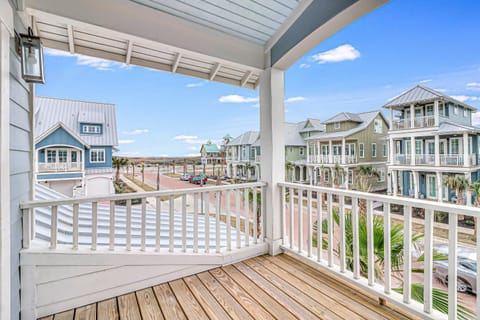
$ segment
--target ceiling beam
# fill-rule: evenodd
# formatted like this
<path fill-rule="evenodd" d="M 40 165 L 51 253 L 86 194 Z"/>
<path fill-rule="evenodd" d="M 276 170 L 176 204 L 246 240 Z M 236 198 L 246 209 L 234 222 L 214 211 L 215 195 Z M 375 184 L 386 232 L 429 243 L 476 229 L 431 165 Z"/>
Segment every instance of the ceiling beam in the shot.
<path fill-rule="evenodd" d="M 253 71 L 247 71 L 243 77 L 242 78 L 240 84 L 241 87 L 244 87 L 248 82 L 248 81 L 253 73 L 251 72 Z"/>
<path fill-rule="evenodd" d="M 73 30 L 73 26 L 71 25 L 67 25 L 68 42 L 69 46 L 69 51 L 71 54 L 75 54 L 74 36 Z"/>
<path fill-rule="evenodd" d="M 130 64 L 131 58 L 133 47 L 133 42 L 132 40 L 128 40 L 127 50 L 126 51 L 125 62 L 128 66 Z"/>
<path fill-rule="evenodd" d="M 176 73 L 178 66 L 182 57 L 182 54 L 181 53 L 177 53 L 176 55 L 173 63 L 171 72 L 174 73 Z"/>
<path fill-rule="evenodd" d="M 209 76 L 209 80 L 212 81 L 216 76 L 221 67 L 221 64 L 219 63 L 215 63 Z"/>

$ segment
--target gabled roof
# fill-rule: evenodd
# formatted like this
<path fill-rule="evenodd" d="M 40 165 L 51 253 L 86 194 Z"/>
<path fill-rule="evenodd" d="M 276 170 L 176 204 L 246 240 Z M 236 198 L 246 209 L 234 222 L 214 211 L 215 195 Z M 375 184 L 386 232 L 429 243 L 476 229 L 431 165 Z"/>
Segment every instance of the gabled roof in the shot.
<path fill-rule="evenodd" d="M 290 123 L 286 122 L 284 125 L 284 136 L 285 146 L 305 146 L 306 144 L 305 140 L 304 140 L 300 134 L 299 127 L 298 123 Z"/>
<path fill-rule="evenodd" d="M 418 85 L 393 98 L 382 107 L 387 108 L 405 106 L 416 103 L 423 103 L 439 99 L 461 105 L 466 108 L 471 110 L 476 111 L 477 109 L 469 105 L 455 99 L 449 96 L 435 90 L 421 85 Z"/>
<path fill-rule="evenodd" d="M 323 140 L 327 140 L 337 138 L 345 138 L 353 134 L 363 130 L 368 127 L 368 126 L 379 114 L 386 123 L 386 120 L 381 111 L 377 110 L 355 114 L 361 121 L 356 127 L 348 130 L 343 131 L 327 132 L 323 132 L 304 139 L 307 140 L 316 140 L 320 139 Z"/>
<path fill-rule="evenodd" d="M 303 121 L 298 123 L 299 127 L 299 132 L 304 133 L 302 132 L 319 131 L 324 131 L 326 126 L 325 125 L 322 121 L 318 119 L 309 118 L 305 121 Z"/>
<path fill-rule="evenodd" d="M 476 133 L 480 132 L 480 128 L 460 124 L 447 121 L 446 122 L 442 122 L 439 126 L 437 132 L 441 134 L 445 134 L 464 133 L 471 133 L 476 132 Z"/>
<path fill-rule="evenodd" d="M 60 124 L 73 136 L 79 137 L 83 141 L 82 143 L 92 146 L 114 146 L 118 145 L 117 127 L 116 118 L 115 105 L 106 103 L 89 102 L 83 101 L 53 98 L 43 97 L 35 97 L 35 138 L 37 139 L 56 126 Z M 80 122 L 102 124 L 102 134 L 82 134 L 80 130 Z"/>
<path fill-rule="evenodd" d="M 210 153 L 219 153 L 220 151 L 217 145 L 212 143 L 202 144 L 201 150 L 204 149 L 207 154 Z"/>
<path fill-rule="evenodd" d="M 339 122 L 351 121 L 359 123 L 363 122 L 363 120 L 357 114 L 346 112 L 342 112 L 338 114 L 329 119 L 324 122 L 326 124 L 332 123 Z"/>
<path fill-rule="evenodd" d="M 227 144 L 227 146 L 250 145 L 252 145 L 259 137 L 259 132 L 257 131 L 247 131 L 234 139 Z"/>
<path fill-rule="evenodd" d="M 58 123 L 42 133 L 41 135 L 35 138 L 35 143 L 37 143 L 41 141 L 57 130 L 57 129 L 62 128 L 76 140 L 87 148 L 89 149 L 91 147 L 85 141 L 84 139 L 83 139 L 78 135 L 67 127 L 61 122 L 58 122 Z"/>

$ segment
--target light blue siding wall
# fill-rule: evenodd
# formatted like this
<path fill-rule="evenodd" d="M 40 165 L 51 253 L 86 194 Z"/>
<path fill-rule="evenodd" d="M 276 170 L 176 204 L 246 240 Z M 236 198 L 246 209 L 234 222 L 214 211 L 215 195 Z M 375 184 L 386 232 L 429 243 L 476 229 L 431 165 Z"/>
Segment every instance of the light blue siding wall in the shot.
<path fill-rule="evenodd" d="M 61 145 L 77 147 L 78 148 L 82 149 L 85 147 L 80 142 L 73 137 L 66 131 L 62 128 L 58 128 L 52 133 L 41 141 L 36 144 L 35 147 L 37 149 L 47 146 L 56 145 Z"/>
<path fill-rule="evenodd" d="M 37 175 L 37 179 L 40 180 L 48 180 L 63 179 L 67 179 L 82 178 L 83 174 L 81 173 L 62 173 L 60 174 L 41 174 Z"/>
<path fill-rule="evenodd" d="M 454 111 L 454 105 L 449 103 L 449 118 L 451 122 L 467 125 L 471 125 L 471 113 L 469 113 L 469 116 L 465 117 L 464 118 L 463 107 L 458 106 L 458 114 L 455 114 Z"/>
<path fill-rule="evenodd" d="M 20 285 L 19 252 L 22 246 L 22 225 L 21 212 L 19 208 L 20 201 L 29 199 L 31 194 L 32 186 L 32 148 L 33 144 L 31 126 L 32 107 L 29 100 L 29 85 L 22 80 L 21 75 L 21 71 L 20 60 L 14 50 L 15 47 L 13 38 L 11 38 L 10 45 L 10 181 L 11 229 L 11 319 L 19 319 L 20 307 Z M 14 10 L 15 26 L 15 30 L 22 33 L 26 31 L 21 22 Z M 12 7 L 16 9 L 16 1 L 11 0 Z"/>
<path fill-rule="evenodd" d="M 110 146 L 91 146 L 91 148 L 86 150 L 85 157 L 85 168 L 101 168 L 108 167 L 108 168 L 112 167 L 112 147 Z M 105 163 L 91 163 L 90 160 L 90 150 L 92 150 L 93 149 L 104 149 L 105 151 Z"/>

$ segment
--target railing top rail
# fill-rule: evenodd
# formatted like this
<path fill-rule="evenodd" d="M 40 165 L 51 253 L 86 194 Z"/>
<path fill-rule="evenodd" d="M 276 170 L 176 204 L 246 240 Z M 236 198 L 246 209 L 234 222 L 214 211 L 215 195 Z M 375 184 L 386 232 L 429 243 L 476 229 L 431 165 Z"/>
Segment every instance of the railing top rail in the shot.
<path fill-rule="evenodd" d="M 294 188 L 301 190 L 308 191 L 326 192 L 349 197 L 353 197 L 380 202 L 392 203 L 412 207 L 417 207 L 439 211 L 450 212 L 459 215 L 465 215 L 477 217 L 480 217 L 480 208 L 449 203 L 443 203 L 426 200 L 400 197 L 371 193 L 349 190 L 317 186 L 312 186 L 286 182 L 277 184 L 281 187 Z"/>
<path fill-rule="evenodd" d="M 232 190 L 247 188 L 264 187 L 268 184 L 265 182 L 260 181 L 258 182 L 253 182 L 247 183 L 216 186 L 206 186 L 202 188 L 172 189 L 160 191 L 146 192 L 139 193 L 117 194 L 97 196 L 88 196 L 72 198 L 68 198 L 48 200 L 36 200 L 24 201 L 20 203 L 20 209 L 26 209 L 51 206 L 56 206 L 76 204 L 109 201 L 134 199 L 138 198 L 157 197 L 175 195 L 179 195 L 212 192 Z"/>

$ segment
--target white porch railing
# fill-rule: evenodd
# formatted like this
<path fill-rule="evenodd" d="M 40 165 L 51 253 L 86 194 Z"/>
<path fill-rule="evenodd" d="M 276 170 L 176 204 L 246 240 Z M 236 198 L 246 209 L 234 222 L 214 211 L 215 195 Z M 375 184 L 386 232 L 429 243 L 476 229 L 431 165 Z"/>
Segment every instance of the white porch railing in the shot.
<path fill-rule="evenodd" d="M 463 166 L 464 164 L 464 159 L 463 155 L 457 154 L 441 154 L 440 157 L 440 165 L 445 166 Z"/>
<path fill-rule="evenodd" d="M 394 163 L 395 164 L 406 165 L 410 165 L 411 163 L 411 155 L 407 154 L 395 154 Z"/>
<path fill-rule="evenodd" d="M 416 154 L 415 157 L 415 164 L 418 165 L 434 165 L 435 163 L 435 155 L 433 154 Z"/>
<path fill-rule="evenodd" d="M 42 173 L 47 172 L 66 172 L 81 171 L 83 166 L 83 162 L 62 162 L 64 163 L 58 162 L 51 163 L 45 162 L 42 162 L 38 163 L 38 172 Z"/>
<path fill-rule="evenodd" d="M 392 130 L 399 130 L 410 129 L 411 127 L 411 122 L 409 118 L 407 119 L 394 120 L 392 123 Z"/>
<path fill-rule="evenodd" d="M 466 206 L 397 197 L 353 191 L 288 183 L 279 183 L 282 194 L 282 221 L 283 249 L 308 260 L 322 268 L 373 294 L 409 311 L 423 319 L 458 319 L 457 287 L 453 285 L 448 287 L 448 316 L 433 309 L 432 300 L 434 270 L 433 265 L 433 236 L 434 212 L 448 212 L 449 217 L 448 234 L 448 279 L 457 279 L 458 229 L 458 215 L 480 217 L 480 209 Z M 420 283 L 424 286 L 423 295 L 424 303 L 417 302 L 412 296 L 412 269 L 418 269 L 418 265 L 413 266 L 413 252 L 415 246 L 411 239 L 414 232 L 412 228 L 412 215 L 414 210 L 423 210 L 425 214 L 423 246 L 424 260 L 423 266 L 424 276 Z M 394 206 L 403 208 L 403 252 L 401 270 L 394 277 L 391 264 L 392 254 L 392 245 L 390 236 L 392 228 L 392 211 Z M 376 264 L 378 257 L 374 251 L 374 224 L 374 216 L 380 216 L 383 228 L 384 266 Z M 480 261 L 480 237 L 477 237 L 477 261 Z M 326 231 L 321 226 L 314 228 L 315 221 L 326 222 Z M 359 219 L 365 219 L 366 229 L 359 229 Z M 480 299 L 476 299 L 477 316 L 480 311 Z M 326 208 L 322 207 L 320 199 L 326 196 Z M 376 278 L 377 271 L 383 274 L 383 279 Z M 362 252 L 362 269 L 360 265 L 360 245 Z M 396 286 L 402 290 L 402 295 L 394 290 Z M 366 241 L 359 234 L 366 231 Z M 480 284 L 480 275 L 477 274 L 476 285 Z M 334 210 L 338 215 L 338 221 L 334 217 Z M 364 213 L 360 213 L 360 208 L 365 209 Z M 376 270 L 377 266 L 383 270 Z"/>
<path fill-rule="evenodd" d="M 266 184 L 261 182 L 231 185 L 141 193 L 135 193 L 93 197 L 70 198 L 23 202 L 20 207 L 23 211 L 23 249 L 29 249 L 31 245 L 37 248 L 49 248 L 54 251 L 58 247 L 76 249 L 89 247 L 93 252 L 102 247 L 110 251 L 118 250 L 164 252 L 168 248 L 168 253 L 185 252 L 221 253 L 244 248 L 264 241 L 264 210 L 263 195 Z M 147 200 L 155 205 L 154 209 L 147 209 Z M 119 205 L 120 200 L 126 204 Z M 138 200 L 139 205 L 133 204 Z"/>
<path fill-rule="evenodd" d="M 321 155 L 317 156 L 315 155 L 310 157 L 309 161 L 311 162 L 309 163 L 322 164 L 342 164 L 342 156 L 340 155 L 333 155 L 331 161 L 329 155 Z M 353 164 L 357 163 L 357 157 L 354 155 L 346 155 L 345 158 L 345 164 Z"/>
<path fill-rule="evenodd" d="M 402 130 L 416 128 L 426 128 L 433 127 L 435 124 L 435 117 L 433 116 L 423 116 L 419 117 L 415 117 L 413 120 L 413 128 L 412 126 L 411 119 L 409 118 L 405 119 L 395 120 L 392 122 L 392 130 Z"/>

